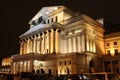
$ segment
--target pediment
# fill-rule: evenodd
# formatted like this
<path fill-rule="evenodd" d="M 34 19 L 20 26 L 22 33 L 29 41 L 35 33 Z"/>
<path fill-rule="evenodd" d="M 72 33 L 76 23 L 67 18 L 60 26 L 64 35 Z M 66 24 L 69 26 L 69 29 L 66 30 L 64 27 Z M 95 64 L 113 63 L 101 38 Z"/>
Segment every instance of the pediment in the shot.
<path fill-rule="evenodd" d="M 65 9 L 65 7 L 63 6 L 51 6 L 47 7 L 43 7 L 34 17 L 30 20 L 29 24 L 33 21 L 39 19 L 41 17 L 44 19 L 50 16 L 53 12 L 58 10 L 61 9 Z"/>

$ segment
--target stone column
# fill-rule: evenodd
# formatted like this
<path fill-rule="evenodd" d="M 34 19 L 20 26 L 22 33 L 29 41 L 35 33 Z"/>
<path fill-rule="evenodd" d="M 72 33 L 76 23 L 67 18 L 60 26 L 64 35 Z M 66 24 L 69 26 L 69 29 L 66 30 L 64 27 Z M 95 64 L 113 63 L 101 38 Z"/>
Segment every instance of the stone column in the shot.
<path fill-rule="evenodd" d="M 73 37 L 71 37 L 71 52 L 73 52 L 74 51 L 73 46 Z"/>
<path fill-rule="evenodd" d="M 34 68 L 34 60 L 30 60 L 30 71 L 31 73 Z"/>
<path fill-rule="evenodd" d="M 40 49 L 39 47 L 40 51 L 40 55 L 42 52 L 42 33 L 40 33 Z"/>
<path fill-rule="evenodd" d="M 24 61 L 26 62 L 26 72 L 28 72 L 28 61 Z"/>
<path fill-rule="evenodd" d="M 93 45 L 92 42 L 92 37 L 90 37 L 90 52 L 94 52 L 92 50 L 93 47 L 91 46 Z"/>
<path fill-rule="evenodd" d="M 76 41 L 75 39 L 76 43 L 76 52 L 78 52 L 78 41 L 77 36 L 75 37 Z"/>
<path fill-rule="evenodd" d="M 94 37 L 93 42 L 93 52 L 96 52 L 96 41 Z"/>
<path fill-rule="evenodd" d="M 85 52 L 86 50 L 86 43 L 85 32 L 83 32 L 82 36 L 81 34 L 82 42 L 82 51 Z"/>
<path fill-rule="evenodd" d="M 34 51 L 36 54 L 37 50 L 37 35 L 34 35 Z"/>
<path fill-rule="evenodd" d="M 68 43 L 69 38 L 66 38 L 65 40 L 66 46 L 65 50 L 66 48 L 66 53 L 70 52 L 69 51 L 69 41 Z"/>
<path fill-rule="evenodd" d="M 81 51 L 81 40 L 79 35 L 77 38 L 77 41 L 78 45 L 77 46 L 79 54 Z"/>
<path fill-rule="evenodd" d="M 86 43 L 87 51 L 89 51 L 89 40 L 87 35 L 86 37 Z"/>
<path fill-rule="evenodd" d="M 37 47 L 38 44 L 38 36 L 40 35 L 36 34 L 35 37 L 35 53 L 38 53 L 38 48 L 37 50 L 38 46 Z"/>
<path fill-rule="evenodd" d="M 58 48 L 57 46 L 58 50 L 57 48 L 57 53 L 60 53 L 60 43 L 61 45 L 60 41 L 61 43 L 60 38 L 61 40 L 60 36 L 61 30 L 58 29 L 57 34 L 58 32 L 58 39 L 57 44 Z"/>
<path fill-rule="evenodd" d="M 92 47 L 91 51 L 94 52 L 93 49 L 93 42 L 94 44 L 93 40 L 93 36 L 91 39 L 91 43 Z"/>
<path fill-rule="evenodd" d="M 68 53 L 71 53 L 72 51 L 72 44 L 71 46 L 72 42 L 72 38 L 68 38 L 67 40 L 68 44 Z"/>
<path fill-rule="evenodd" d="M 51 30 L 48 30 L 49 34 L 48 32 L 49 38 L 49 53 L 51 53 Z"/>
<path fill-rule="evenodd" d="M 76 37 L 73 37 L 73 52 L 76 52 Z"/>
<path fill-rule="evenodd" d="M 47 32 L 44 32 L 44 53 L 45 55 L 47 51 L 46 48 L 46 36 Z"/>
<path fill-rule="evenodd" d="M 37 34 L 37 53 L 40 53 L 40 34 Z"/>
<path fill-rule="evenodd" d="M 16 73 L 16 62 L 14 62 L 13 65 L 14 66 L 13 69 L 14 67 L 13 72 Z"/>
<path fill-rule="evenodd" d="M 94 49 L 94 44 L 95 46 L 94 42 L 95 44 L 94 39 L 93 37 L 92 42 L 92 51 L 95 52 Z"/>
<path fill-rule="evenodd" d="M 71 46 L 70 43 L 71 45 L 70 39 L 72 38 L 68 38 L 68 53 L 72 52 L 71 51 Z"/>
<path fill-rule="evenodd" d="M 24 53 L 22 54 L 26 54 L 26 39 L 24 39 Z"/>
<path fill-rule="evenodd" d="M 42 33 L 42 37 L 41 44 L 41 53 L 44 54 L 44 33 Z"/>
<path fill-rule="evenodd" d="M 63 38 L 63 42 L 64 46 L 62 46 L 63 53 L 68 53 L 68 48 L 67 43 L 68 45 L 66 37 L 64 40 Z"/>
<path fill-rule="evenodd" d="M 46 52 L 48 55 L 49 51 L 49 32 L 47 30 L 46 37 Z"/>
<path fill-rule="evenodd" d="M 35 36 L 33 36 L 33 53 L 35 53 L 35 42 L 36 44 L 35 40 Z"/>
<path fill-rule="evenodd" d="M 33 45 L 32 44 L 32 37 L 29 37 L 29 49 L 30 53 L 34 52 L 32 50 Z"/>
<path fill-rule="evenodd" d="M 26 38 L 26 53 L 29 53 L 29 38 Z"/>
<path fill-rule="evenodd" d="M 19 68 L 20 64 L 19 63 L 21 62 L 16 62 L 17 64 L 16 63 L 17 69 L 17 73 L 20 72 L 20 66 Z"/>
<path fill-rule="evenodd" d="M 56 38 L 56 36 L 55 38 L 56 34 L 56 28 L 53 28 L 53 53 L 56 53 L 56 45 L 55 47 L 56 43 L 55 45 L 56 41 L 55 42 Z"/>

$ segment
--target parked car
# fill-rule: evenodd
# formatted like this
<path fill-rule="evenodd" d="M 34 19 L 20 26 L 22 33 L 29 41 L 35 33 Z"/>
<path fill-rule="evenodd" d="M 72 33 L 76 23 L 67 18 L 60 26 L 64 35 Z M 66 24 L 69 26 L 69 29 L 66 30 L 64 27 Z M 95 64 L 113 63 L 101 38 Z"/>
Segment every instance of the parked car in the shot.
<path fill-rule="evenodd" d="M 33 74 L 30 72 L 21 72 L 14 75 L 14 80 L 30 80 L 30 78 Z"/>
<path fill-rule="evenodd" d="M 87 80 L 120 80 L 120 78 L 118 74 L 116 73 L 109 73 L 105 72 L 101 72 L 99 73 L 93 73 L 91 74 L 89 79 Z"/>
<path fill-rule="evenodd" d="M 85 73 L 81 74 L 76 74 L 64 75 L 59 75 L 55 77 L 55 80 L 88 80 L 89 76 L 89 74 L 85 74 L 87 73 L 83 74 Z"/>
<path fill-rule="evenodd" d="M 0 73 L 0 80 L 14 80 L 14 74 L 8 73 Z"/>

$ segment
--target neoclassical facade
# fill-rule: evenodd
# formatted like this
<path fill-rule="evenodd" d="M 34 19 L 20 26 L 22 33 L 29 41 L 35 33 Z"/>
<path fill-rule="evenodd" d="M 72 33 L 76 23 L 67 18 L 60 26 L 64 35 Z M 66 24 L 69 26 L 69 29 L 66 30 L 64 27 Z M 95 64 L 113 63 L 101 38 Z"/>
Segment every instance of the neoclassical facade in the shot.
<path fill-rule="evenodd" d="M 2 59 L 2 64 L 0 68 L 0 73 L 3 72 L 9 73 L 11 71 L 11 67 L 12 59 L 11 57 L 7 57 Z"/>
<path fill-rule="evenodd" d="M 13 59 L 12 66 L 12 72 L 15 73 L 24 71 L 25 72 L 31 72 L 34 70 L 35 72 L 39 70 L 41 73 L 41 71 L 47 74 L 49 73 L 56 74 L 65 74 L 69 73 L 71 74 L 75 74 L 83 72 L 88 72 L 97 70 L 98 71 L 102 71 L 103 69 L 102 57 L 105 53 L 105 51 L 103 47 L 104 45 L 104 29 L 102 24 L 100 21 L 102 20 L 95 20 L 81 13 L 76 13 L 64 6 L 51 6 L 47 7 L 44 7 L 31 19 L 29 23 L 30 25 L 30 29 L 20 36 L 20 54 L 12 56 L 12 61 Z"/>
<path fill-rule="evenodd" d="M 113 32 L 115 33 L 106 34 L 105 37 L 105 53 L 106 53 L 104 57 L 103 56 L 104 64 L 104 71 L 109 72 L 115 72 L 120 73 L 120 32 Z"/>

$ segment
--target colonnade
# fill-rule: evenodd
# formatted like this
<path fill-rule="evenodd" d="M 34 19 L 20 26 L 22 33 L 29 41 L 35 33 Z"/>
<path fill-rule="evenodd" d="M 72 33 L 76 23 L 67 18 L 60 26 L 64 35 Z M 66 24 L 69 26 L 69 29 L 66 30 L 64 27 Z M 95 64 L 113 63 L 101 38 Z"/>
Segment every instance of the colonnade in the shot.
<path fill-rule="evenodd" d="M 32 61 L 21 61 L 19 62 L 14 62 L 13 65 L 12 71 L 14 74 L 18 72 L 30 72 L 32 69 L 31 65 L 32 67 L 31 62 Z"/>
<path fill-rule="evenodd" d="M 86 36 L 86 41 L 87 51 L 92 52 L 96 52 L 96 44 L 95 37 Z"/>
<path fill-rule="evenodd" d="M 61 41 L 61 45 L 65 45 L 63 46 L 61 46 L 61 52 L 64 53 L 69 53 L 76 52 L 80 53 L 85 51 L 86 49 L 86 47 L 85 42 L 86 44 L 85 39 L 85 35 L 83 34 L 79 35 L 78 35 L 71 37 L 67 37 L 69 38 L 64 39 Z"/>
<path fill-rule="evenodd" d="M 45 54 L 50 53 L 59 53 L 60 43 L 60 34 L 61 30 L 54 28 L 53 29 L 47 30 L 43 32 L 36 34 L 35 35 L 24 38 L 21 39 L 20 44 L 20 54 L 35 53 Z"/>

